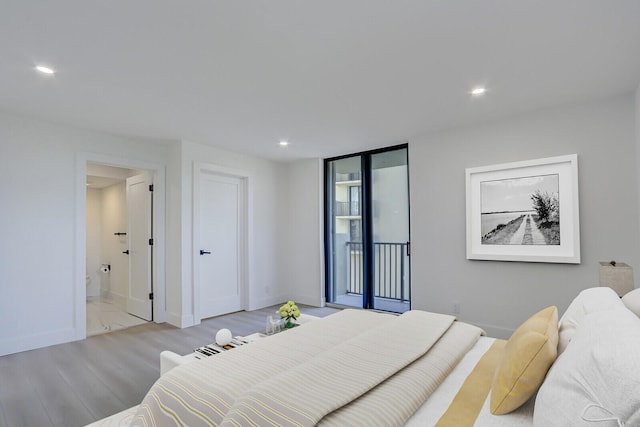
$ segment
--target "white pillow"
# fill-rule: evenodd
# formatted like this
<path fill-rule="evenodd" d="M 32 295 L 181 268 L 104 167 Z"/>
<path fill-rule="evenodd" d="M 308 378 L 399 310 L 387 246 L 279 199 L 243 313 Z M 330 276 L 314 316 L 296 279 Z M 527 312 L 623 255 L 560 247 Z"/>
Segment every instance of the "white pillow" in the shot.
<path fill-rule="evenodd" d="M 559 338 L 558 345 L 558 355 L 560 355 L 566 348 L 580 323 L 587 314 L 599 311 L 624 308 L 624 305 L 615 291 L 608 287 L 596 287 L 582 290 L 569 306 L 561 318 L 558 325 Z"/>
<path fill-rule="evenodd" d="M 622 297 L 622 301 L 627 308 L 640 317 L 640 288 L 633 290 L 626 294 Z"/>
<path fill-rule="evenodd" d="M 537 395 L 534 411 L 534 426 L 616 426 L 620 425 L 633 426 L 640 426 L 640 319 L 626 309 L 602 311 L 586 315 L 574 335 L 570 345 L 551 368 Z"/>

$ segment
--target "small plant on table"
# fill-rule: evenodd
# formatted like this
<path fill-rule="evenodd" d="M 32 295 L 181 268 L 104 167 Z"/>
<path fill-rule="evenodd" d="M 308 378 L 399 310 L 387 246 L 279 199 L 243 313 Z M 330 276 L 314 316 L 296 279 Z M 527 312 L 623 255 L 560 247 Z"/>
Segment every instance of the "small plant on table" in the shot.
<path fill-rule="evenodd" d="M 284 328 L 291 328 L 295 326 L 295 320 L 300 317 L 300 312 L 297 306 L 294 301 L 289 301 L 281 306 L 279 310 L 280 315 L 282 319 L 286 319 L 285 320 Z"/>

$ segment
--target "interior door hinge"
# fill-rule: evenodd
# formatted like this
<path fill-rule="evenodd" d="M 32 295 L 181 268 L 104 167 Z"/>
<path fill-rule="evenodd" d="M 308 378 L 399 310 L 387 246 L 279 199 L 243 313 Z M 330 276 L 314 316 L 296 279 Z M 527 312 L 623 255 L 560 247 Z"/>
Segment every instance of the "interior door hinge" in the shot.
<path fill-rule="evenodd" d="M 154 186 L 155 185 L 151 184 L 149 186 L 149 191 L 152 192 L 154 191 Z"/>
<path fill-rule="evenodd" d="M 151 238 L 149 240 L 149 245 L 152 246 L 154 245 L 154 240 L 155 239 Z"/>
<path fill-rule="evenodd" d="M 407 256 L 411 256 L 411 246 L 410 242 L 407 242 L 406 246 Z"/>
<path fill-rule="evenodd" d="M 152 292 L 153 293 L 149 293 L 149 299 L 152 300 L 154 299 L 154 293 Z"/>

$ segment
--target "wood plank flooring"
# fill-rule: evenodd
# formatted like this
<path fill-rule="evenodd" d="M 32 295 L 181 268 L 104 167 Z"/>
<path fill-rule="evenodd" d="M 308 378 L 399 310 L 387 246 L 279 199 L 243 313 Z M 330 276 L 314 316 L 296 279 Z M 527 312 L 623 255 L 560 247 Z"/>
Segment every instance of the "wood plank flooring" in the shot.
<path fill-rule="evenodd" d="M 180 330 L 170 325 L 149 323 L 110 333 L 91 337 L 84 340 L 0 357 L 0 427 L 73 427 L 85 425 L 140 403 L 148 390 L 160 376 L 159 355 L 162 350 L 170 350 L 180 354 L 187 354 L 196 347 L 214 341 L 215 333 L 222 328 L 229 328 L 234 335 L 246 335 L 264 329 L 268 315 L 275 316 L 276 306 L 250 312 L 240 312 L 205 320 L 200 325 Z M 337 309 L 300 306 L 305 314 L 323 317 L 337 311 Z"/>

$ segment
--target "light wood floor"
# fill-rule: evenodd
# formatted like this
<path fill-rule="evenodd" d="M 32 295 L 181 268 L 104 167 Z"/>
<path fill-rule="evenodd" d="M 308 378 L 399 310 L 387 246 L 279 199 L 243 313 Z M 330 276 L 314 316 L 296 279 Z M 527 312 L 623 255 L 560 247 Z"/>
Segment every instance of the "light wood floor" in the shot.
<path fill-rule="evenodd" d="M 179 329 L 166 324 L 161 325 L 150 323 L 111 333 L 90 337 L 84 340 L 0 357 L 0 427 L 37 427 L 56 426 L 73 427 L 85 425 L 133 406 L 139 404 L 152 384 L 159 378 L 159 352 L 169 350 L 185 355 L 196 347 L 214 341 L 215 333 L 222 328 L 229 328 L 234 335 L 246 335 L 264 329 L 268 315 L 275 316 L 276 306 L 250 312 L 240 312 L 205 320 L 200 325 L 184 329 Z M 339 310 L 330 308 L 300 307 L 304 313 L 323 317 Z"/>

